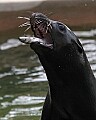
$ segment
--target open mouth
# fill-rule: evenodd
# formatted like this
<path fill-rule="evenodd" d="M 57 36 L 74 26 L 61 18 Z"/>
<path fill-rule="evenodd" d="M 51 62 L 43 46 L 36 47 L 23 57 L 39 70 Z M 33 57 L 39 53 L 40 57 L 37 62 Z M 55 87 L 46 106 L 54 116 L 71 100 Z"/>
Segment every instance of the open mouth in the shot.
<path fill-rule="evenodd" d="M 40 38 L 42 42 L 41 42 L 44 46 L 51 47 L 52 49 L 53 43 L 51 35 L 51 32 L 52 28 L 51 21 L 49 19 L 41 18 L 37 16 L 36 18 L 35 16 L 33 20 L 32 16 L 30 20 L 31 26 L 31 28 L 33 32 L 35 37 Z"/>
<path fill-rule="evenodd" d="M 24 43 L 30 44 L 33 43 L 37 43 L 37 41 L 40 45 L 44 45 L 42 46 L 48 47 L 52 49 L 53 47 L 53 42 L 51 34 L 52 32 L 52 25 L 51 20 L 46 17 L 46 16 L 41 13 L 33 13 L 30 18 L 24 17 L 19 17 L 17 18 L 22 18 L 28 20 L 28 21 L 20 25 L 19 27 L 24 27 L 29 26 L 25 31 L 25 33 L 28 29 L 32 28 L 31 29 L 34 34 L 34 37 L 30 37 L 22 36 L 24 37 L 19 37 L 19 40 Z"/>

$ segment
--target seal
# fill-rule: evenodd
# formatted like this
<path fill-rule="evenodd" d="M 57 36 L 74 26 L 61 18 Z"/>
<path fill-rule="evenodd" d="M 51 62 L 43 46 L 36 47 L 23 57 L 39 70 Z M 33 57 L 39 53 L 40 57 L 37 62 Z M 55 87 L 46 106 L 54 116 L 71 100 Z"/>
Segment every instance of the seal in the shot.
<path fill-rule="evenodd" d="M 32 13 L 31 17 L 30 18 L 30 22 L 31 28 L 34 34 L 34 38 L 39 38 L 35 40 L 37 41 L 28 38 L 27 40 L 27 37 L 23 39 L 23 42 L 28 43 L 29 43 L 31 48 L 35 51 L 39 58 L 41 63 L 45 70 L 48 79 L 49 85 L 49 90 L 44 104 L 42 113 L 41 120 L 96 120 L 96 80 L 94 76 L 87 58 L 83 48 L 79 40 L 75 34 L 64 24 L 58 21 L 55 21 L 50 19 L 46 16 L 41 13 Z M 21 37 L 20 40 L 22 39 Z"/>

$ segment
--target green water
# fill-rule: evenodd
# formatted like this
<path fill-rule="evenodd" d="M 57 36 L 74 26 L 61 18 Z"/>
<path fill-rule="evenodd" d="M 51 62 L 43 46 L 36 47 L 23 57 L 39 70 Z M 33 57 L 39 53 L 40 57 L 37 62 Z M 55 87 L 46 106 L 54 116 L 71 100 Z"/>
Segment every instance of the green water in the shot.
<path fill-rule="evenodd" d="M 24 104 L 22 105 L 18 104 L 12 105 L 12 101 L 13 101 L 20 96 L 40 96 L 44 97 L 46 93 L 47 89 L 47 82 L 35 82 L 23 83 L 24 78 L 26 78 L 30 75 L 35 72 L 35 67 L 37 67 L 41 66 L 36 55 L 34 55 L 34 52 L 30 50 L 28 46 L 19 46 L 21 47 L 12 48 L 8 50 L 0 51 L 0 71 L 1 75 L 4 75 L 5 73 L 5 76 L 0 78 L 0 104 L 1 102 L 0 109 L 0 118 L 8 118 L 8 120 L 21 120 L 19 119 L 28 120 L 35 120 L 39 117 L 36 117 L 30 114 L 28 115 L 29 116 L 25 115 L 25 112 L 21 112 L 16 114 L 16 116 L 11 117 L 10 112 L 14 110 L 14 109 L 25 108 L 29 109 L 30 108 L 38 107 L 42 106 L 42 103 L 34 104 L 31 105 L 30 102 L 28 105 Z M 36 75 L 32 77 L 33 79 L 38 78 L 38 73 L 42 71 L 43 73 L 43 70 L 37 70 L 37 75 Z M 9 105 L 2 105 L 5 103 L 9 103 Z M 20 72 L 20 71 L 22 71 L 21 75 Z M 18 82 L 22 81 L 21 82 L 21 83 Z M 10 104 L 11 102 L 11 106 Z M 23 73 L 24 72 L 26 73 Z"/>
<path fill-rule="evenodd" d="M 33 52 L 28 45 L 23 45 L 21 46 L 20 46 L 4 50 L 0 50 L 0 120 L 21 120 L 19 119 L 28 120 L 38 120 L 40 117 L 41 112 L 42 108 L 41 108 L 38 110 L 39 107 L 42 107 L 43 103 L 47 90 L 48 86 L 47 81 L 31 82 L 37 79 L 42 79 L 43 70 L 37 56 L 34 54 L 34 50 Z M 13 34 L 11 36 L 11 32 L 14 33 L 11 31 L 9 32 L 3 33 L 7 35 L 5 36 L 4 37 L 2 32 L 2 34 L 0 33 L 2 36 L 0 42 L 1 44 L 6 42 L 6 41 L 12 37 L 17 38 L 20 34 L 17 35 Z M 32 80 L 28 82 L 29 77 L 31 79 L 32 77 Z M 34 109 L 38 109 L 36 113 Z M 30 103 L 30 101 L 33 101 L 33 103 Z M 38 98 L 38 96 L 41 97 L 43 98 Z M 17 100 L 17 102 L 13 102 Z M 22 100 L 24 100 L 23 102 L 22 104 Z M 40 101 L 41 99 L 41 102 L 37 102 Z"/>
<path fill-rule="evenodd" d="M 10 48 L 11 49 L 0 50 L 0 120 L 39 120 L 40 118 L 41 113 L 44 100 L 47 92 L 48 86 L 48 82 L 47 82 L 45 74 L 43 68 L 42 68 L 37 56 L 34 52 L 28 45 L 19 45 L 21 46 Z M 0 33 L 1 37 L 0 44 L 5 43 L 6 43 L 8 39 L 14 38 L 18 38 L 18 36 L 22 35 L 22 32 L 17 34 L 17 30 L 13 30 L 15 31 L 6 31 L 6 33 L 5 33 Z M 90 63 L 93 65 L 93 70 L 96 75 L 96 59 L 95 54 L 91 54 L 94 56 L 89 57 Z M 94 34 L 93 36 L 81 36 L 80 39 L 87 40 L 87 41 L 91 39 L 94 40 L 95 38 Z M 87 47 L 89 46 L 85 46 L 86 50 L 86 54 L 88 50 L 86 49 L 90 49 L 90 50 L 92 49 Z M 92 53 L 96 53 L 96 50 L 94 50 L 90 52 Z M 93 58 L 92 61 L 90 58 Z M 88 51 L 88 55 L 90 55 L 89 53 Z M 94 48 L 95 49 L 96 45 Z"/>

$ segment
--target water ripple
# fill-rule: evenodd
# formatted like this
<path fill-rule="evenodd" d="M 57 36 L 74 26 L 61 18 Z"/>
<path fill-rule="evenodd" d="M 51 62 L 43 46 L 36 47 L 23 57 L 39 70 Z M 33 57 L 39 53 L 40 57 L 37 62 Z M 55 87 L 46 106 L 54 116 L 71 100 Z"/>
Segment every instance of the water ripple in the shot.
<path fill-rule="evenodd" d="M 7 42 L 0 45 L 0 50 L 5 50 L 15 47 L 17 47 L 23 44 L 17 39 L 10 39 L 8 40 L 7 41 Z"/>
<path fill-rule="evenodd" d="M 18 75 L 23 75 L 29 73 L 30 73 L 27 68 L 17 68 L 14 66 L 12 66 L 11 70 L 9 72 L 1 73 L 0 74 L 0 78 L 7 77 L 5 76 Z"/>
<path fill-rule="evenodd" d="M 77 35 L 75 36 L 82 37 L 92 37 L 96 35 L 96 29 L 92 29 L 94 30 L 86 31 L 75 31 L 73 32 Z"/>
<path fill-rule="evenodd" d="M 36 104 L 43 103 L 45 99 L 45 97 L 41 97 L 29 96 L 19 96 L 11 102 L 7 102 L 6 100 L 6 102 L 2 102 L 1 104 L 1 108 L 5 108 L 9 106 L 20 105 L 29 105 Z"/>
<path fill-rule="evenodd" d="M 11 70 L 13 74 L 14 73 L 16 75 L 21 75 L 19 74 L 23 75 L 21 74 L 27 74 L 28 73 L 28 69 L 26 68 L 17 68 L 14 66 L 13 65 Z"/>
<path fill-rule="evenodd" d="M 18 116 L 40 116 L 41 114 L 42 105 L 41 107 L 40 105 L 44 102 L 45 98 L 46 97 L 42 97 L 30 96 L 31 95 L 25 96 L 19 96 L 17 97 L 13 95 L 5 95 L 3 96 L 4 97 L 0 96 L 0 109 L 7 109 L 8 107 L 12 108 L 5 116 L 5 117 L 0 118 L 0 120 L 9 120 L 11 118 Z M 23 83 L 24 84 L 34 82 L 43 82 L 47 81 L 47 78 L 42 66 L 38 66 L 31 69 L 33 70 L 28 70 L 28 68 L 17 68 L 16 66 L 12 66 L 10 70 L 8 72 L 0 73 L 0 78 L 3 78 L 7 76 L 11 76 L 16 75 L 20 78 L 19 81 L 20 82 L 16 81 L 18 83 L 15 85 L 22 84 L 20 85 L 21 87 Z M 91 65 L 91 67 L 94 72 L 95 78 L 96 76 L 96 40 L 90 39 L 88 37 L 91 37 L 95 36 L 96 34 L 96 29 L 89 31 L 75 31 L 75 33 L 78 37 L 82 37 L 83 38 L 83 39 L 80 39 L 81 42 L 87 55 L 89 61 Z M 23 44 L 17 39 L 9 39 L 7 42 L 0 45 L 0 50 L 6 50 L 12 48 L 17 47 Z M 33 59 L 37 56 L 34 56 L 29 58 L 33 61 L 35 60 Z M 12 102 L 8 101 L 8 99 L 12 99 Z M 87 38 L 88 39 L 85 39 L 83 37 L 87 37 Z M 2 87 L 0 86 L 0 88 L 4 88 Z M 28 109 L 28 105 L 30 106 Z M 31 106 L 32 104 L 32 108 Z M 36 107 L 37 106 L 39 107 Z"/>
<path fill-rule="evenodd" d="M 40 107 L 26 108 L 17 108 L 11 109 L 11 111 L 6 115 L 5 116 L 5 117 L 0 118 L 0 120 L 9 120 L 11 118 L 18 116 L 40 116 L 41 114 L 41 112 L 42 106 L 38 106 Z"/>

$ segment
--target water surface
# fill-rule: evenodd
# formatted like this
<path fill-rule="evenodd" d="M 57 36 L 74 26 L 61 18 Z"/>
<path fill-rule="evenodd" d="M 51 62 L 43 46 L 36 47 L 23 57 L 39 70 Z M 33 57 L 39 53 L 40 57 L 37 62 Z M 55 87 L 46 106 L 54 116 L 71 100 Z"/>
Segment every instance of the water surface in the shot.
<path fill-rule="evenodd" d="M 19 119 L 28 120 L 39 120 L 41 114 L 43 102 L 44 102 L 46 93 L 48 88 L 48 84 L 45 72 L 44 72 L 43 68 L 40 63 L 36 54 L 30 49 L 28 45 L 22 44 L 19 40 L 15 38 L 10 38 L 12 39 L 9 39 L 5 42 L 1 44 L 0 45 L 0 71 L 0 120 L 21 120 Z M 96 30 L 94 29 L 93 29 L 89 31 L 74 31 L 74 32 L 79 38 L 83 46 L 86 53 L 92 69 L 94 73 L 95 77 L 96 77 Z"/>

